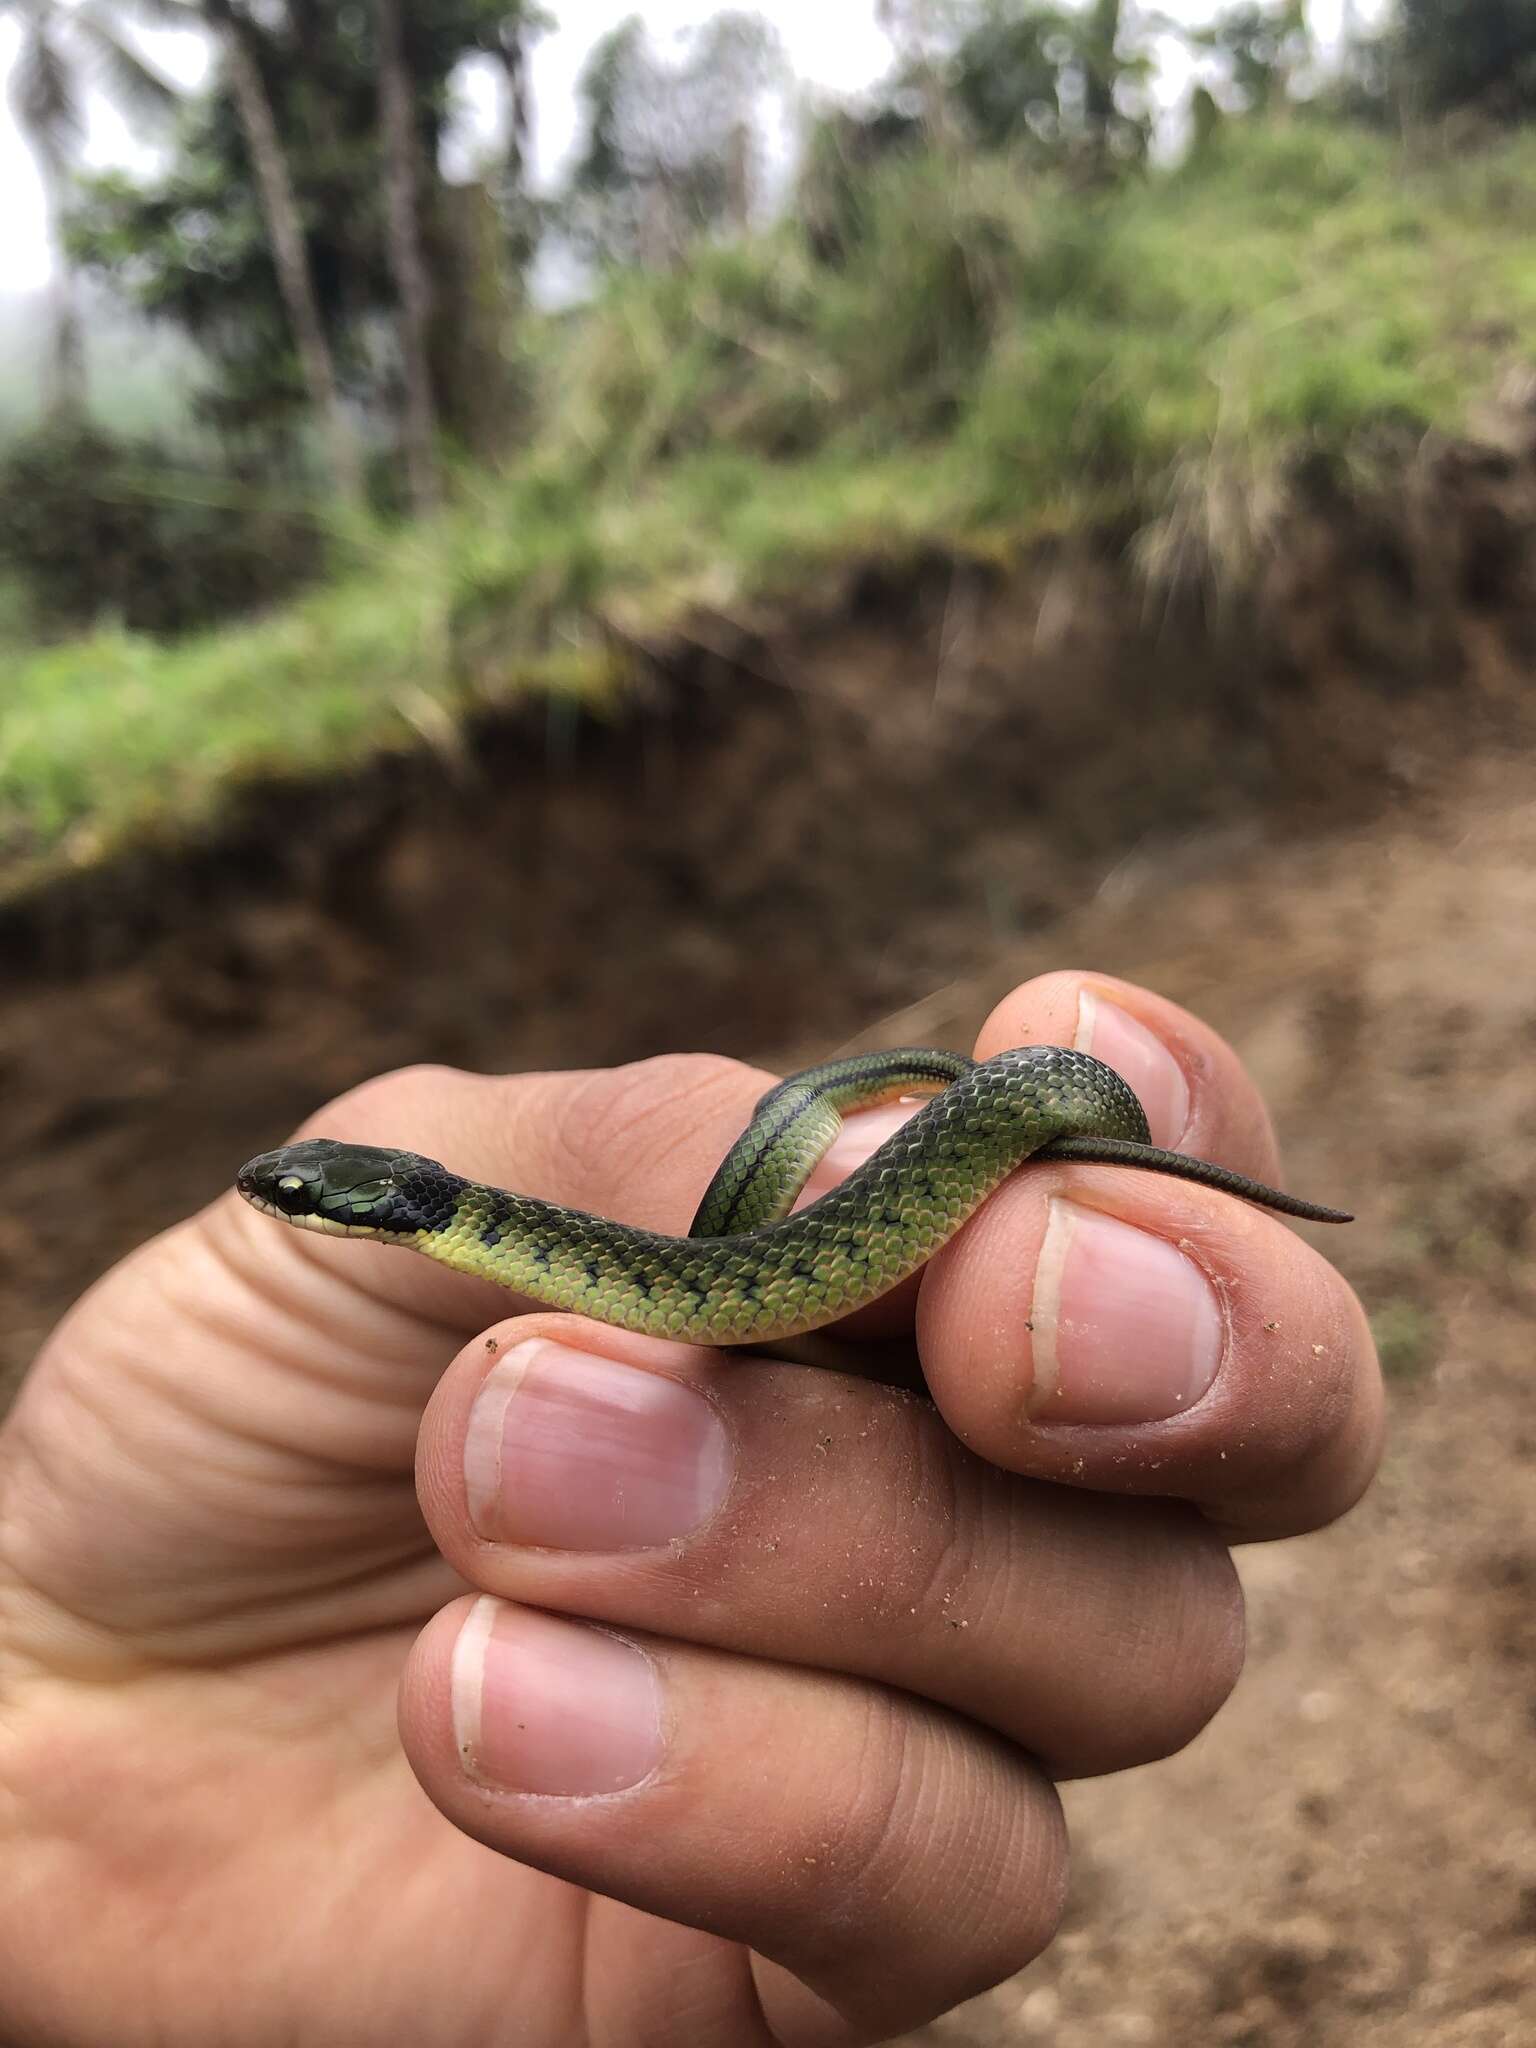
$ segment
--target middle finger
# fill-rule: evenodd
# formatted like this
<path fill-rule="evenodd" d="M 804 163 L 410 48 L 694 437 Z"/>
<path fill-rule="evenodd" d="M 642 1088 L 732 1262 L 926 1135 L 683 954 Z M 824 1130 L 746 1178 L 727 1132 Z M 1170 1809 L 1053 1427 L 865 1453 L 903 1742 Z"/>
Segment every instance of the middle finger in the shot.
<path fill-rule="evenodd" d="M 1178 1503 L 1130 1502 L 1020 1479 L 969 1454 L 925 1400 L 865 1380 L 756 1361 L 746 1370 L 704 1350 L 631 1336 L 574 1318 L 538 1315 L 500 1326 L 459 1355 L 435 1394 L 423 1424 L 417 1475 L 424 1511 L 444 1556 L 474 1586 L 507 1599 L 732 1651 L 872 1678 L 954 1708 L 1026 1747 L 1059 1776 L 1113 1770 L 1170 1753 L 1197 1732 L 1230 1691 L 1241 1661 L 1241 1600 L 1225 1546 L 1201 1516 Z"/>

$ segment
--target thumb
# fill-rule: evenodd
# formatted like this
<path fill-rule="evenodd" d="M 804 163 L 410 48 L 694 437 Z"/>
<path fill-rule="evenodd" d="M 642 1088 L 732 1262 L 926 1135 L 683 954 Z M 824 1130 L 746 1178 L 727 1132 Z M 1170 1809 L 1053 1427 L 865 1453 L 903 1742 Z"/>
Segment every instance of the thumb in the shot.
<path fill-rule="evenodd" d="M 422 1409 L 436 1380 L 469 1336 L 508 1313 L 507 1291 L 367 1241 L 350 1245 L 277 1226 L 231 1193 L 130 1256 L 89 1291 L 47 1343 L 0 1438 L 0 1484 L 10 1531 L 4 1561 L 58 1615 L 154 1655 L 216 1656 L 420 1617 L 456 1589 L 425 1531 L 413 1487 L 413 1458 Z M 306 1126 L 309 1133 L 421 1151 L 473 1177 L 658 1228 L 685 1231 L 702 1187 L 767 1084 L 767 1076 L 721 1058 L 676 1056 L 610 1071 L 495 1078 L 430 1067 L 393 1073 L 335 1100 Z"/>

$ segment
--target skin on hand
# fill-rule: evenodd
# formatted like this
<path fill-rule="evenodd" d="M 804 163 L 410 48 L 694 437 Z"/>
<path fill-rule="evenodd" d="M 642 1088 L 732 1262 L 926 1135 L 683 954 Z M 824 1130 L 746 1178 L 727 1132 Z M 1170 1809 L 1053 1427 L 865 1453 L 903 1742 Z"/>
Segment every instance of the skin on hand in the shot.
<path fill-rule="evenodd" d="M 1227 1542 L 1318 1527 L 1359 1496 L 1380 1449 L 1381 1395 L 1363 1315 L 1337 1274 L 1283 1223 L 1213 1191 L 1125 1169 L 1038 1164 L 1012 1179 L 915 1283 L 859 1320 L 853 1335 L 916 1333 L 931 1402 L 860 1376 L 693 1350 L 511 1305 L 503 1292 L 386 1248 L 285 1232 L 230 1196 L 128 1259 L 78 1304 L 45 1349 L 0 1440 L 0 2036 L 116 2047 L 408 2040 L 422 2048 L 625 2046 L 839 2048 L 914 2027 L 1026 1963 L 1052 1936 L 1067 1858 L 1053 1778 L 1145 1763 L 1187 1742 L 1226 1697 L 1241 1663 L 1241 1608 Z M 734 1062 L 679 1057 L 610 1073 L 496 1079 L 417 1069 L 360 1088 L 314 1119 L 333 1136 L 412 1147 L 481 1179 L 676 1232 L 766 1083 Z M 1147 1106 L 1155 1138 L 1275 1182 L 1279 1166 L 1263 1107 L 1230 1050 L 1187 1013 L 1107 977 L 1060 974 L 1028 984 L 999 1006 L 976 1048 L 1074 1043 L 1121 1070 Z M 826 1170 L 843 1171 L 891 1126 L 879 1111 L 846 1132 Z"/>

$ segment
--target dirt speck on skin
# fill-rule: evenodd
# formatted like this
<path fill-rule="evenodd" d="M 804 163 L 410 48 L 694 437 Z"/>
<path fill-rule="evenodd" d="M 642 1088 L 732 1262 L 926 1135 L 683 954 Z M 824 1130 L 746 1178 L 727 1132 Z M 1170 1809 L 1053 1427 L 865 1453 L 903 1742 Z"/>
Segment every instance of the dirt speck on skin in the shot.
<path fill-rule="evenodd" d="M 398 939 L 319 901 L 257 901 L 80 983 L 38 983 L 0 1003 L 0 1117 L 8 1136 L 0 1196 L 0 1383 L 18 1374 L 71 1298 L 115 1257 L 224 1187 L 238 1162 L 277 1141 L 324 1097 L 377 1070 L 425 1056 L 508 1070 L 703 1044 L 782 1068 L 820 1057 L 878 1014 L 868 1041 L 967 1044 L 993 1000 L 1036 971 L 1076 963 L 1146 982 L 1203 1014 L 1239 1047 L 1267 1094 L 1286 1147 L 1286 1185 L 1358 1210 L 1348 1231 L 1302 1230 L 1343 1267 L 1376 1319 L 1392 1374 L 1392 1436 L 1381 1481 L 1361 1508 L 1329 1532 L 1240 1554 L 1251 1622 L 1248 1670 L 1232 1703 L 1184 1754 L 1155 1768 L 1063 1789 L 1077 1852 L 1074 1888 L 1062 1938 L 1022 1977 L 915 2036 L 922 2044 L 1288 2048 L 1498 2048 L 1536 2038 L 1536 1830 L 1531 1825 L 1536 1684 L 1536 1226 L 1536 814 L 1527 759 L 1483 751 L 1367 819 L 1206 825 L 1097 860 L 1090 847 L 1032 874 L 1022 826 L 977 822 L 947 901 L 886 899 L 860 945 L 775 891 L 758 922 L 744 881 L 729 916 L 697 895 L 695 869 L 653 867 L 635 887 L 644 916 L 609 916 L 595 940 L 567 876 L 553 936 L 501 938 L 499 883 L 409 972 Z M 437 901 L 405 846 L 390 884 L 401 904 Z M 976 883 L 983 869 L 1012 874 L 1006 897 Z"/>

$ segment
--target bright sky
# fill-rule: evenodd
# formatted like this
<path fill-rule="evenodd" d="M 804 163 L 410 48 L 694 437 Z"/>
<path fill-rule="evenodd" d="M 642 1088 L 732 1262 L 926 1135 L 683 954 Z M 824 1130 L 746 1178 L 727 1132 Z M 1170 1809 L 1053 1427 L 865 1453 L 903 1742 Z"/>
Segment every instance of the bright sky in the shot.
<path fill-rule="evenodd" d="M 576 115 L 572 87 L 586 52 L 596 38 L 630 13 L 641 12 L 659 43 L 718 12 L 719 0 L 556 0 L 560 26 L 537 44 L 533 64 L 536 160 L 542 182 L 551 178 L 572 144 Z M 814 86 L 855 89 L 874 80 L 890 63 L 890 45 L 875 25 L 875 0 L 759 0 L 759 10 L 777 26 L 796 76 Z M 10 109 L 7 88 L 21 34 L 18 22 L 0 17 L 0 294 L 34 289 L 48 278 L 50 264 L 42 192 Z M 97 94 L 90 100 L 86 158 L 94 166 L 146 164 L 150 159 L 114 110 Z M 207 54 L 199 37 L 176 31 L 142 35 L 141 47 L 168 74 L 190 84 L 202 74 Z M 1314 31 L 1326 42 L 1336 35 L 1348 0 L 1310 0 Z M 1196 24 L 1220 10 L 1216 0 L 1162 0 L 1163 13 Z M 1164 88 L 1173 97 L 1182 83 L 1185 68 L 1170 56 Z M 1377 16 L 1385 0 L 1365 0 L 1355 11 L 1363 19 Z"/>

